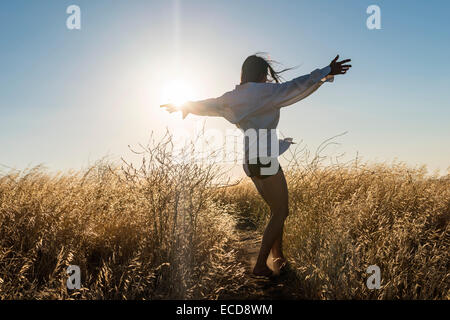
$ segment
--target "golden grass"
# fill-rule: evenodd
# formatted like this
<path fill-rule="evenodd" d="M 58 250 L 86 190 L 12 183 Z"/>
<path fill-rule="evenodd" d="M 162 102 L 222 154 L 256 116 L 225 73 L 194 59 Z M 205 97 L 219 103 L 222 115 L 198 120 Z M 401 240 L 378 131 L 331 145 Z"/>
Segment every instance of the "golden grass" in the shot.
<path fill-rule="evenodd" d="M 211 185 L 218 172 L 210 166 L 191 163 L 181 164 L 174 163 L 168 140 L 149 149 L 143 148 L 145 157 L 139 169 L 127 164 L 119 169 L 100 163 L 86 171 L 59 175 L 50 175 L 37 168 L 23 172 L 5 174 L 0 179 L 0 299 L 167 299 L 218 298 L 222 292 L 231 293 L 245 283 L 243 265 L 236 260 L 236 251 L 231 245 L 235 242 L 234 221 L 226 212 L 227 207 L 219 207 L 212 201 L 213 191 Z M 78 265 L 81 269 L 82 290 L 68 291 L 66 285 L 68 265 Z"/>
<path fill-rule="evenodd" d="M 238 241 L 234 227 L 236 219 L 244 217 L 262 229 L 267 219 L 267 208 L 248 181 L 232 187 L 218 188 L 215 183 L 223 173 L 214 165 L 195 162 L 176 163 L 170 138 L 142 149 L 143 161 L 137 168 L 126 162 L 120 167 L 99 163 L 84 171 L 52 175 L 39 167 L 21 172 L 10 172 L 0 176 L 0 299 L 212 299 L 231 296 L 246 284 L 244 265 L 237 255 Z M 285 250 L 298 279 L 298 291 L 306 299 L 450 299 L 449 223 L 450 217 L 450 180 L 426 176 L 424 169 L 412 169 L 400 164 L 388 166 L 384 165 L 351 164 L 323 167 L 316 162 L 306 167 L 295 165 L 286 171 L 290 192 L 291 211 L 287 221 L 284 238 Z M 82 273 L 82 290 L 66 290 L 66 268 L 71 264 L 80 266 Z M 379 291 L 366 289 L 366 268 L 374 263 L 381 268 L 382 287 Z"/>

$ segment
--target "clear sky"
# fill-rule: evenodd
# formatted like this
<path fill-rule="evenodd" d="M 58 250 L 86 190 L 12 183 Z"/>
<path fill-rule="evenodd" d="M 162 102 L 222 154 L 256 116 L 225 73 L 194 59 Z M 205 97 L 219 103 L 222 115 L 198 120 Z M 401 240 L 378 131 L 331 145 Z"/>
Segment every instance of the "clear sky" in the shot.
<path fill-rule="evenodd" d="M 335 151 L 352 157 L 357 153 L 368 161 L 391 161 L 396 158 L 412 165 L 427 164 L 431 170 L 439 168 L 445 173 L 450 164 L 450 77 L 450 5 L 450 1 L 380 1 L 351 0 L 341 1 L 183 0 L 88 0 L 0 1 L 0 165 L 21 169 L 43 163 L 52 170 L 79 169 L 107 155 L 112 159 L 131 156 L 128 146 L 146 142 L 152 130 L 160 134 L 166 127 L 175 128 L 182 125 L 188 129 L 197 121 L 205 119 L 191 116 L 183 122 L 178 115 L 165 114 L 159 107 L 166 97 L 164 93 L 172 79 L 184 79 L 191 89 L 192 98 L 200 99 L 217 96 L 233 89 L 239 81 L 241 63 L 249 55 L 263 50 L 286 66 L 300 66 L 284 75 L 288 79 L 327 65 L 336 54 L 352 59 L 352 70 L 331 84 L 326 84 L 309 98 L 283 110 L 279 128 L 283 134 L 303 142 L 313 151 L 323 140 L 348 130 L 339 140 L 341 146 Z M 66 8 L 73 3 L 81 7 L 81 30 L 67 30 L 66 25 Z M 381 9 L 381 30 L 370 30 L 366 27 L 367 7 L 376 3 Z M 223 130 L 234 127 L 225 120 L 206 118 L 206 126 Z"/>

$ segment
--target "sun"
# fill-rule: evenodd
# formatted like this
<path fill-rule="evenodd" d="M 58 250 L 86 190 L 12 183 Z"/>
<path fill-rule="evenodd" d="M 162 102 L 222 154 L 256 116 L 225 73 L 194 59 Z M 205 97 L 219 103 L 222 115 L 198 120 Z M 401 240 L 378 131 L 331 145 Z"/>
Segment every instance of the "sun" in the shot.
<path fill-rule="evenodd" d="M 180 78 L 176 78 L 168 82 L 163 88 L 163 99 L 165 103 L 171 103 L 179 107 L 185 102 L 193 100 L 195 96 L 195 92 L 188 82 Z"/>

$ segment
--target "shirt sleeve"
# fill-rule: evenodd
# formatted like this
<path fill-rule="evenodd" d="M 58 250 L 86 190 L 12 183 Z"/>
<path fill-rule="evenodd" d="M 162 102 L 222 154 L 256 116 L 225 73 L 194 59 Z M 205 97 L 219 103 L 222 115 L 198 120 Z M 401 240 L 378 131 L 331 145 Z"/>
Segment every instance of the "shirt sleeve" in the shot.
<path fill-rule="evenodd" d="M 188 102 L 182 107 L 184 112 L 187 114 L 191 113 L 192 114 L 202 116 L 217 116 L 215 117 L 223 116 L 223 112 L 224 106 L 221 98 L 212 98 L 204 100 L 196 101 L 192 101 Z"/>
<path fill-rule="evenodd" d="M 331 66 L 326 67 L 321 69 L 317 69 L 312 72 L 311 73 L 280 84 L 274 84 L 272 95 L 272 103 L 274 107 L 279 108 L 285 107 L 295 103 L 309 96 L 321 86 L 325 82 L 333 82 L 334 77 L 328 74 L 331 72 Z"/>
<path fill-rule="evenodd" d="M 226 93 L 220 97 L 197 101 L 191 101 L 186 103 L 182 108 L 183 114 L 183 118 L 187 116 L 189 113 L 200 116 L 222 117 L 234 124 L 237 123 L 236 113 L 229 106 L 226 97 Z"/>

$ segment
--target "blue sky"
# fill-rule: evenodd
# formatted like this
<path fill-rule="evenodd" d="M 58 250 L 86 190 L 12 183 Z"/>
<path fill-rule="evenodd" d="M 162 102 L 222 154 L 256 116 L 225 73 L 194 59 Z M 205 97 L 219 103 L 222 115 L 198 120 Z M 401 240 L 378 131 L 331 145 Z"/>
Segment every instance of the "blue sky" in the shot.
<path fill-rule="evenodd" d="M 241 63 L 248 55 L 261 51 L 269 52 L 271 57 L 287 66 L 300 66 L 284 76 L 289 79 L 327 65 L 336 54 L 352 58 L 353 69 L 345 76 L 336 79 L 335 83 L 325 85 L 311 97 L 282 111 L 279 129 L 284 134 L 304 143 L 313 151 L 323 140 L 348 130 L 348 134 L 338 140 L 342 145 L 332 152 L 345 152 L 351 159 L 357 152 L 367 161 L 391 161 L 396 158 L 412 165 L 427 164 L 431 171 L 439 167 L 445 173 L 450 164 L 449 137 L 450 66 L 448 60 L 450 49 L 450 1 L 330 1 L 247 1 L 203 0 L 190 1 L 110 0 L 47 0 L 33 1 L 17 0 L 0 2 L 0 37 L 2 41 L 0 62 L 0 165 L 21 169 L 42 163 L 53 170 L 78 169 L 107 155 L 112 159 L 131 156 L 127 146 L 146 142 L 152 130 L 160 134 L 165 127 L 192 126 L 195 121 L 206 120 L 207 127 L 223 129 L 234 128 L 223 119 L 203 119 L 191 116 L 183 122 L 176 116 L 166 114 L 159 109 L 165 84 L 181 73 L 195 88 L 195 95 L 200 99 L 219 95 L 234 88 L 239 81 Z M 375 3 L 381 8 L 382 30 L 369 30 L 366 26 L 366 7 Z M 66 25 L 66 8 L 73 3 L 81 7 L 81 30 L 67 30 Z"/>

